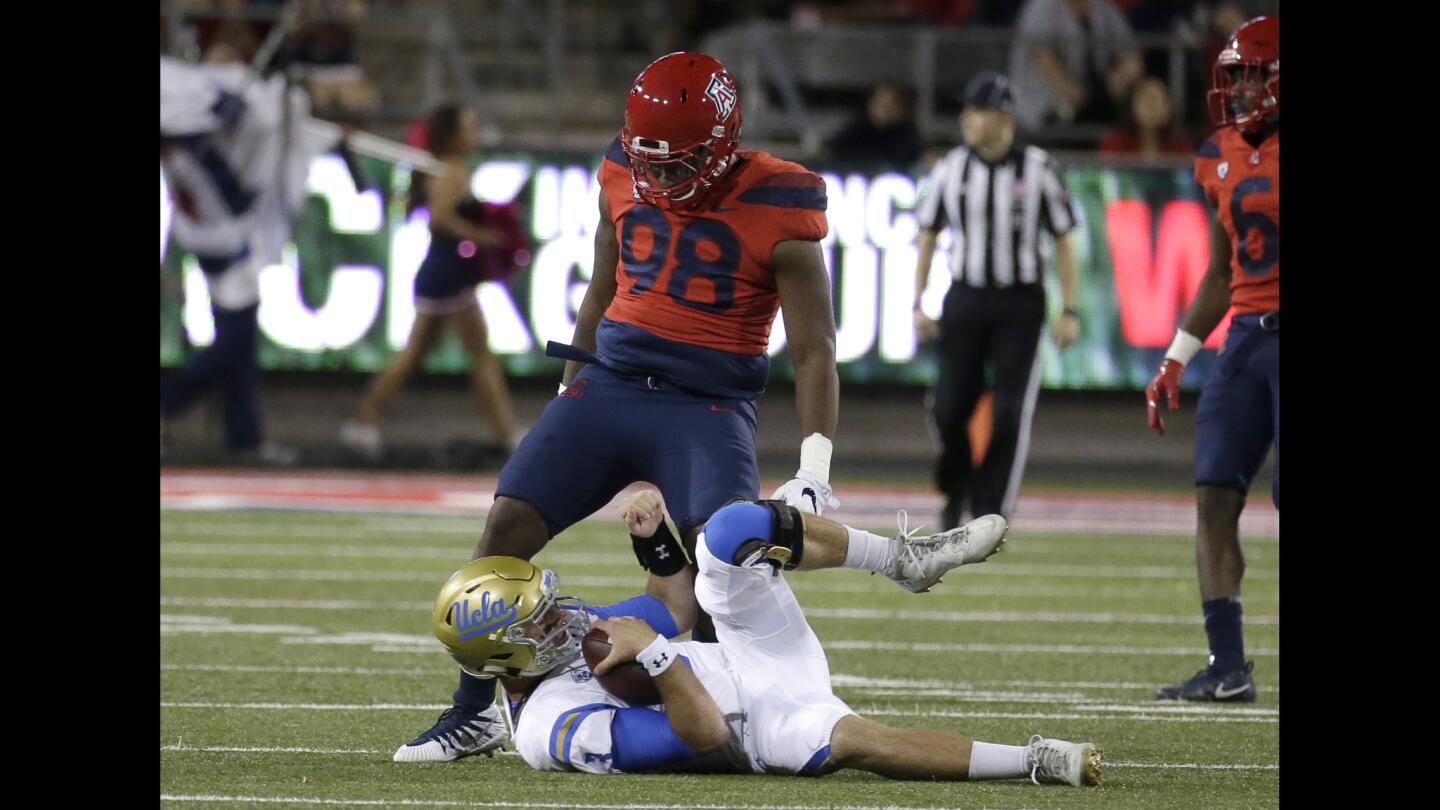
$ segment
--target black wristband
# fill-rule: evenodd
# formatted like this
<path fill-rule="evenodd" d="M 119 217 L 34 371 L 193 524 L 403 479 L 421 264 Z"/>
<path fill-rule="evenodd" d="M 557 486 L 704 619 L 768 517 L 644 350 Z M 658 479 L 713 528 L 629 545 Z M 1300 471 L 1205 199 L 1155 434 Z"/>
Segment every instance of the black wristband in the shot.
<path fill-rule="evenodd" d="M 638 561 L 642 568 L 657 576 L 666 577 L 679 573 L 690 561 L 683 547 L 678 541 L 666 521 L 662 520 L 655 534 L 647 539 L 631 534 L 632 546 Z"/>

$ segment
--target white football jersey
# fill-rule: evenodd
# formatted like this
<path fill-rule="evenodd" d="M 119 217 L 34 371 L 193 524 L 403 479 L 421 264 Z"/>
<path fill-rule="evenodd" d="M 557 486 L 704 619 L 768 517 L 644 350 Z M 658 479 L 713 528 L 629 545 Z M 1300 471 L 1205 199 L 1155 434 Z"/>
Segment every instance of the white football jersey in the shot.
<path fill-rule="evenodd" d="M 240 65 L 191 65 L 172 58 L 160 57 L 160 124 L 162 165 L 175 207 L 172 221 L 173 235 L 185 248 L 201 256 L 219 259 L 240 256 L 248 249 L 247 267 L 254 268 L 278 262 L 290 232 L 291 219 L 303 203 L 309 166 L 313 158 L 332 147 L 333 139 L 320 137 L 302 125 L 309 117 L 309 103 L 302 89 L 293 87 L 287 95 L 283 77 L 262 79 Z M 254 302 L 218 301 L 222 306 L 239 307 Z"/>
<path fill-rule="evenodd" d="M 573 662 L 556 670 L 519 705 L 513 742 L 525 762 L 537 770 L 576 771 L 595 773 L 621 773 L 613 764 L 614 753 L 610 730 L 615 709 L 633 707 L 605 690 L 581 657 Z M 675 644 L 733 728 L 731 745 L 676 767 L 677 772 L 745 772 L 753 770 L 742 749 L 744 715 L 735 678 L 724 665 L 718 645 L 684 642 Z M 663 712 L 663 706 L 639 707 Z M 512 714 L 518 706 L 512 703 Z"/>
<path fill-rule="evenodd" d="M 730 743 L 697 759 L 675 765 L 672 771 L 718 771 L 781 774 L 815 774 L 830 769 L 830 741 L 837 723 L 854 713 L 832 690 L 827 658 L 785 578 L 761 560 L 750 566 L 733 565 L 713 556 L 703 533 L 695 551 L 699 574 L 694 586 L 698 603 L 714 619 L 718 643 L 681 642 L 674 645 L 724 715 L 731 731 Z M 538 686 L 519 708 L 513 740 L 524 760 L 535 769 L 617 773 L 611 727 L 616 709 L 629 706 L 604 690 L 580 657 L 557 670 Z"/>

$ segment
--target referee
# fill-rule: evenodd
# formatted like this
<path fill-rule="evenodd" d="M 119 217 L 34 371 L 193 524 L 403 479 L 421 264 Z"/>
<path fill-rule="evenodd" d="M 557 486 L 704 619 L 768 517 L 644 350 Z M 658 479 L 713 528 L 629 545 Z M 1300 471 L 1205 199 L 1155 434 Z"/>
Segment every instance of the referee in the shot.
<path fill-rule="evenodd" d="M 1014 141 L 1014 94 L 1006 77 L 989 71 L 977 75 L 965 88 L 960 119 L 964 143 L 936 164 L 917 210 L 919 229 L 914 308 L 915 333 L 922 342 L 939 338 L 939 373 L 931 409 L 943 448 L 936 469 L 936 485 L 947 500 L 942 516 L 943 530 L 959 526 L 967 506 L 971 516 L 995 513 L 1011 517 L 1028 447 L 1030 426 L 1040 379 L 1039 346 L 1046 310 L 1040 242 L 1041 230 L 1053 235 L 1064 311 L 1052 328 L 1052 336 L 1061 349 L 1074 344 L 1080 328 L 1075 307 L 1077 265 L 1069 234 L 1076 221 L 1056 162 L 1044 150 Z M 938 323 L 921 310 L 921 297 L 927 285 L 939 230 L 948 226 L 953 236 L 949 268 L 951 279 Z M 974 469 L 967 425 L 986 386 L 988 373 L 994 401 L 992 434 L 983 463 Z"/>

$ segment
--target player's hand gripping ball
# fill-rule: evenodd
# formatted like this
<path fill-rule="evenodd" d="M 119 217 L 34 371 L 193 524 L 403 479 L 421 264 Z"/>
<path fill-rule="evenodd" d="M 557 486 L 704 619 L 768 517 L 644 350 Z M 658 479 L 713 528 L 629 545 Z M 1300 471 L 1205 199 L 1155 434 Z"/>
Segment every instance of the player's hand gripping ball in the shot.
<path fill-rule="evenodd" d="M 663 703 L 654 681 L 640 664 L 634 660 L 634 655 L 644 648 L 644 644 L 629 652 L 629 658 L 622 662 L 607 662 L 609 658 L 624 659 L 624 648 L 617 654 L 606 631 L 597 625 L 590 630 L 582 640 L 582 650 L 584 658 L 602 687 L 611 694 L 633 706 L 657 705 Z M 655 631 L 651 630 L 649 639 L 653 639 Z M 602 666 L 605 662 L 610 666 Z"/>

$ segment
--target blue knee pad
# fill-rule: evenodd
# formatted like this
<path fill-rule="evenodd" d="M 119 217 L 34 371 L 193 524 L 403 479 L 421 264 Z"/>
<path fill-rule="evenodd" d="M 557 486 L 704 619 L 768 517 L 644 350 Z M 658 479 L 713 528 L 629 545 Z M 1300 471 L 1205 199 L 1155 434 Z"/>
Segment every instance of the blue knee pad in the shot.
<path fill-rule="evenodd" d="M 781 501 L 733 501 L 715 513 L 707 523 L 704 531 L 707 546 L 713 555 L 734 565 L 740 565 L 758 550 L 766 549 L 765 559 L 777 569 L 792 570 L 800 563 L 804 548 L 804 522 L 799 511 Z"/>
<path fill-rule="evenodd" d="M 769 509 L 757 503 L 742 501 L 728 504 L 713 514 L 704 528 L 705 542 L 711 553 L 718 559 L 731 564 L 739 564 L 740 548 L 752 540 L 769 544 L 772 533 L 773 517 Z"/>

